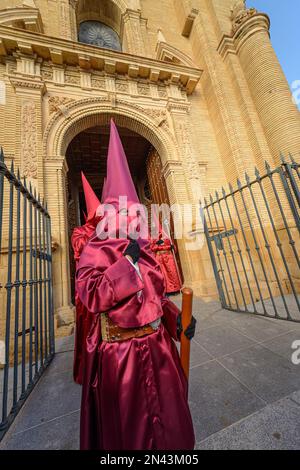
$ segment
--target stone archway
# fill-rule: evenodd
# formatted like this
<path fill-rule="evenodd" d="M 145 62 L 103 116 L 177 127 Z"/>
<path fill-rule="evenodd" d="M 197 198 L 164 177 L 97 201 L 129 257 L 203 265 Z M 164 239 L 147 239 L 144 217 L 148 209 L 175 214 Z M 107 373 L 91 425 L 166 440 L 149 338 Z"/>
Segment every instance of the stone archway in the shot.
<path fill-rule="evenodd" d="M 188 202 L 189 198 L 187 191 L 184 200 L 178 200 L 175 179 L 175 174 L 181 167 L 176 141 L 167 122 L 167 116 L 164 110 L 147 109 L 119 100 L 116 104 L 107 98 L 91 98 L 91 99 L 75 101 L 69 100 L 58 106 L 57 111 L 50 120 L 44 134 L 44 176 L 45 186 L 44 190 L 49 210 L 52 215 L 53 237 L 58 247 L 54 256 L 54 269 L 55 309 L 58 320 L 58 326 L 65 326 L 70 328 L 74 320 L 74 315 L 71 302 L 68 226 L 68 210 L 66 194 L 66 179 L 68 168 L 65 156 L 69 144 L 76 135 L 88 128 L 109 123 L 112 116 L 118 126 L 127 128 L 139 134 L 147 139 L 157 151 L 161 157 L 162 165 L 171 204 L 176 203 Z M 191 280 L 191 264 L 188 260 L 188 256 L 183 248 L 180 253 L 186 281 Z M 181 199 L 185 189 L 181 187 Z"/>

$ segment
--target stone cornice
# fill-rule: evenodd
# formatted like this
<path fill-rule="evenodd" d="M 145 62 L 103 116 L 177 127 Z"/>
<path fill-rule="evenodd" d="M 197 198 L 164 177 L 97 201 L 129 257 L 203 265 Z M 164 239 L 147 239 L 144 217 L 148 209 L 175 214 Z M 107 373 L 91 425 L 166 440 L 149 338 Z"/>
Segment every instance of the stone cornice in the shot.
<path fill-rule="evenodd" d="M 224 35 L 221 40 L 218 47 L 218 51 L 224 59 L 229 53 L 237 54 L 245 42 L 254 34 L 261 31 L 265 31 L 269 34 L 270 25 L 270 21 L 269 17 L 265 14 L 261 13 L 255 13 L 247 18 L 238 28 L 232 36 Z"/>
<path fill-rule="evenodd" d="M 36 90 L 40 91 L 41 95 L 45 93 L 46 89 L 45 83 L 39 79 L 31 78 L 27 76 L 25 77 L 19 76 L 9 76 L 9 79 L 12 85 L 15 89 L 16 91 L 21 88 L 23 93 L 24 89 Z"/>
<path fill-rule="evenodd" d="M 181 161 L 175 160 L 168 160 L 165 164 L 162 169 L 162 173 L 164 177 L 166 179 L 173 173 L 183 172 L 183 165 Z"/>
<path fill-rule="evenodd" d="M 102 49 L 97 47 L 59 38 L 53 38 L 40 34 L 12 28 L 0 26 L 0 55 L 5 56 L 9 56 L 20 49 L 30 51 L 38 57 L 58 65 L 64 64 L 69 65 L 78 66 L 86 70 L 99 70 L 112 74 L 116 73 L 122 75 L 126 75 L 130 77 L 146 79 L 156 84 L 158 81 L 179 83 L 186 90 L 187 94 L 191 94 L 194 90 L 202 74 L 200 69 L 164 62 L 158 60 L 107 49 Z"/>

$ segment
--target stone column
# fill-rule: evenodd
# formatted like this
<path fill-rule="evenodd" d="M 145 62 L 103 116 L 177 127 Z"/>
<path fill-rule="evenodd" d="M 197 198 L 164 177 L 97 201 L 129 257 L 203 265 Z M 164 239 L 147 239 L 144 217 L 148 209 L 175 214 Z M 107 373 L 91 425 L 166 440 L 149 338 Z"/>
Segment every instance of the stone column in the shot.
<path fill-rule="evenodd" d="M 70 28 L 71 38 L 73 41 L 77 41 L 78 37 L 77 25 L 76 10 L 77 1 L 75 0 L 69 0 L 70 20 Z"/>
<path fill-rule="evenodd" d="M 144 38 L 142 23 L 141 12 L 135 10 L 127 9 L 125 13 L 122 15 L 123 25 L 123 33 L 128 50 L 126 52 L 133 54 L 144 56 L 146 55 L 146 50 L 143 38 Z"/>
<path fill-rule="evenodd" d="M 48 156 L 44 163 L 45 179 L 45 196 L 48 206 L 48 210 L 51 217 L 52 237 L 52 244 L 55 248 L 53 255 L 53 266 L 54 302 L 58 330 L 61 335 L 70 333 L 74 324 L 74 308 L 71 302 L 69 258 L 68 219 L 66 186 L 67 184 L 66 177 L 68 169 L 64 156 Z"/>
<path fill-rule="evenodd" d="M 176 203 L 182 205 L 186 204 L 190 213 L 193 217 L 190 229 L 184 233 L 182 240 L 178 240 L 181 260 L 185 278 L 185 285 L 192 287 L 197 295 L 204 297 L 215 293 L 213 289 L 210 293 L 207 289 L 207 274 L 205 271 L 203 263 L 203 254 L 204 234 L 199 215 L 199 202 L 204 196 L 203 180 L 206 179 L 202 172 L 206 170 L 206 165 L 200 165 L 197 159 L 195 150 L 192 143 L 190 134 L 188 114 L 189 107 L 188 103 L 179 103 L 173 102 L 169 100 L 168 110 L 172 119 L 175 137 L 177 141 L 178 153 L 180 157 L 181 161 L 168 161 L 164 168 L 164 176 L 166 180 L 171 205 Z M 189 217 L 187 211 L 185 216 Z M 214 285 L 210 280 L 209 284 Z"/>
<path fill-rule="evenodd" d="M 234 40 L 237 52 L 260 119 L 275 163 L 279 163 L 280 153 L 286 154 L 291 153 L 295 155 L 299 152 L 300 144 L 300 113 L 293 101 L 290 88 L 271 43 L 269 32 L 270 22 L 268 17 L 253 10 L 247 10 L 243 9 L 233 18 Z"/>

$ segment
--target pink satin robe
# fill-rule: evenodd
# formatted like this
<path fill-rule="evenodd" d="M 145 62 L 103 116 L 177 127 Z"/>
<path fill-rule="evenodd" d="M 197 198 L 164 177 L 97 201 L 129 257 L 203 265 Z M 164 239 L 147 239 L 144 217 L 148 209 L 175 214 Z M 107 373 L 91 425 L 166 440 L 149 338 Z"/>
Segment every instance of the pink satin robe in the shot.
<path fill-rule="evenodd" d="M 84 364 L 85 344 L 87 335 L 94 319 L 94 315 L 90 313 L 81 301 L 75 288 L 75 299 L 76 319 L 75 340 L 74 351 L 73 374 L 74 381 L 79 384 L 82 384 L 82 381 Z M 91 222 L 74 229 L 71 238 L 71 242 L 74 253 L 74 258 L 77 266 L 82 250 L 95 230 L 95 224 Z"/>
<path fill-rule="evenodd" d="M 187 381 L 182 368 L 175 342 L 172 338 L 176 339 L 176 322 L 179 311 L 176 306 L 164 297 L 163 279 L 158 265 L 148 247 L 143 246 L 139 263 L 142 281 L 134 268 L 123 255 L 129 240 L 115 240 L 101 241 L 94 235 L 84 249 L 78 265 L 76 286 L 80 298 L 89 311 L 95 313 L 95 320 L 86 341 L 87 352 L 85 373 L 83 381 L 80 433 L 80 449 L 116 450 L 193 449 L 195 440 L 192 421 L 187 399 Z M 111 319 L 122 327 L 135 327 L 143 325 L 161 317 L 163 321 L 157 331 L 150 335 L 121 342 L 109 343 L 101 340 L 100 312 L 108 312 Z"/>
<path fill-rule="evenodd" d="M 182 286 L 181 283 L 176 266 L 176 261 L 174 258 L 174 254 L 171 247 L 171 241 L 168 239 L 161 239 L 164 243 L 160 245 L 156 243 L 158 239 L 156 239 L 151 241 L 150 245 L 151 249 L 155 254 L 156 259 L 159 264 L 164 277 L 166 293 L 172 293 L 179 292 Z"/>

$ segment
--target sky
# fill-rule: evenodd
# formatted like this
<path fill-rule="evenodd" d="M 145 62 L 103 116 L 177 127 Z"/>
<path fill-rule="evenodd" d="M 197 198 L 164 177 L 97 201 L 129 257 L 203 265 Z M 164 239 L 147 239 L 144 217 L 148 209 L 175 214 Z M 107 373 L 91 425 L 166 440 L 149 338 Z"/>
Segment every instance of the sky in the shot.
<path fill-rule="evenodd" d="M 295 98 L 300 110 L 300 29 L 299 25 L 300 17 L 300 0 L 247 0 L 247 7 L 253 7 L 262 12 L 267 13 L 271 21 L 271 39 L 272 43 L 288 81 L 294 93 Z"/>

